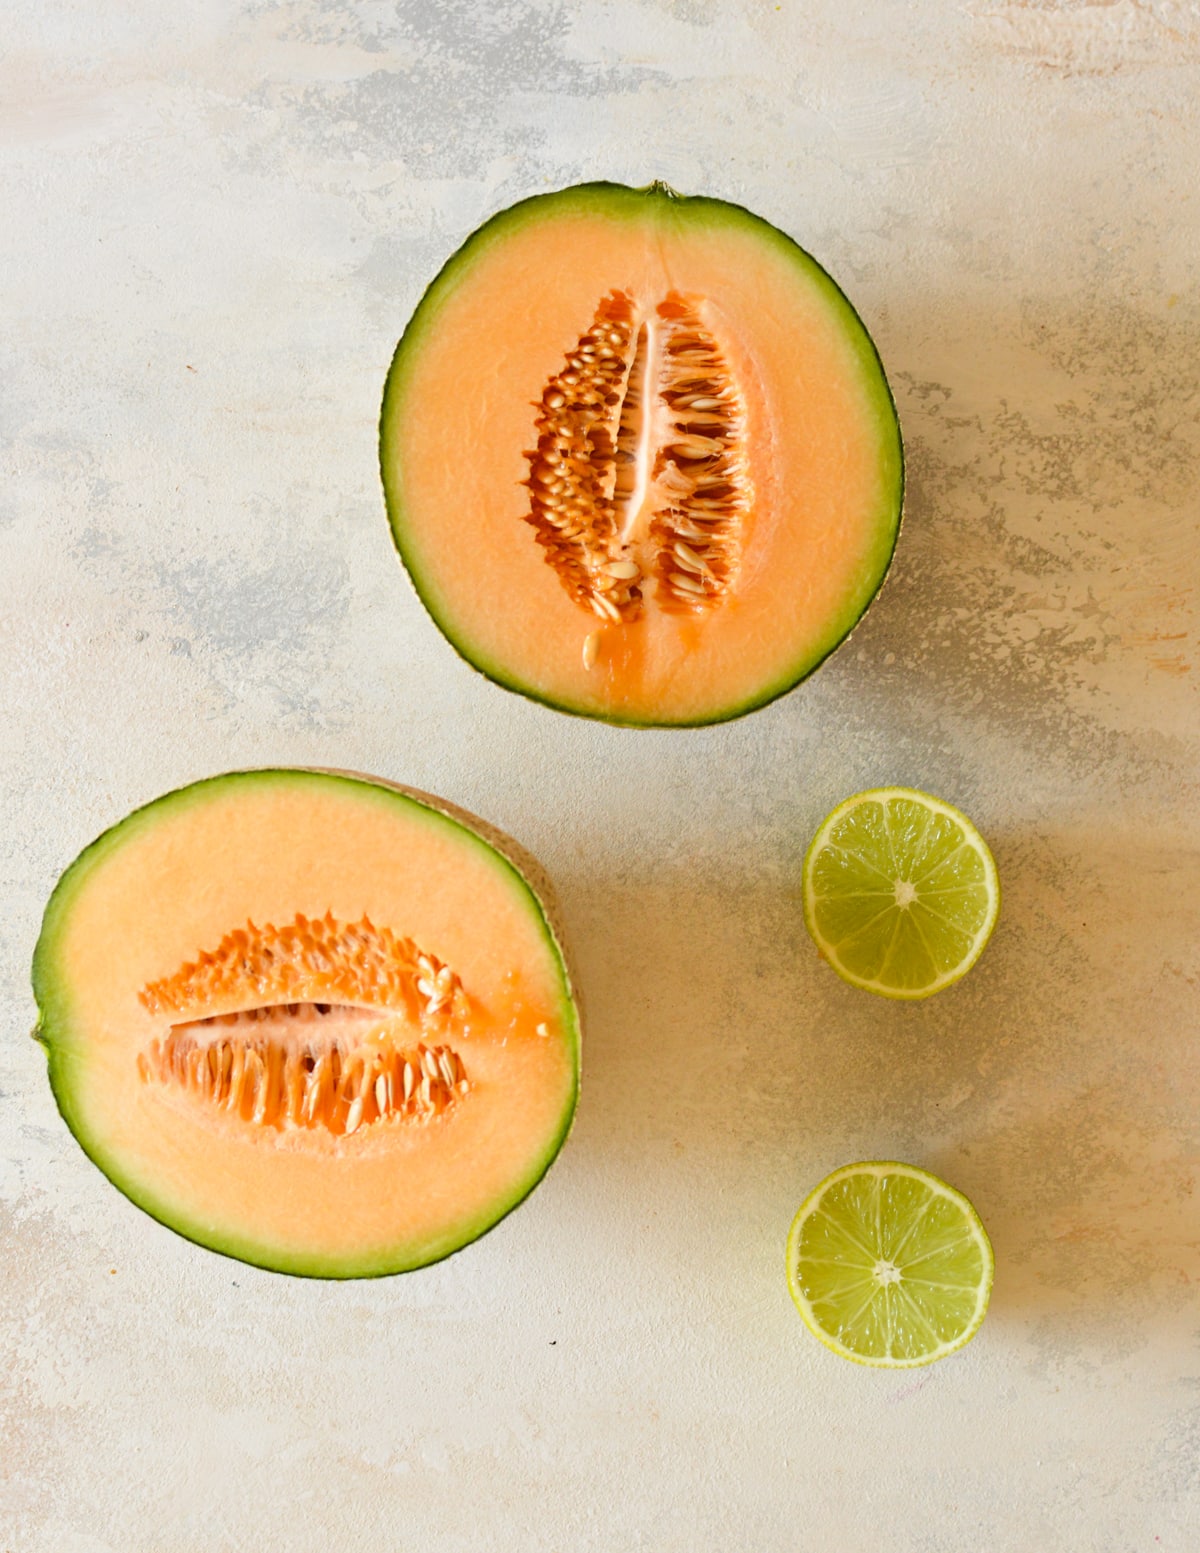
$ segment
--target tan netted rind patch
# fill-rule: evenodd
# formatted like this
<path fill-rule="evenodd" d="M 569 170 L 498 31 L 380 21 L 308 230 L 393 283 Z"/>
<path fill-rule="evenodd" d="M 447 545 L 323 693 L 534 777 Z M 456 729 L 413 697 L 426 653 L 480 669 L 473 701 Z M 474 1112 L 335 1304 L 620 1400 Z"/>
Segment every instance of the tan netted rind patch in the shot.
<path fill-rule="evenodd" d="M 335 1003 L 398 1010 L 418 1019 L 446 1010 L 465 1014 L 465 998 L 460 979 L 448 966 L 407 939 L 374 925 L 366 915 L 354 924 L 342 924 L 331 914 L 312 920 L 300 913 L 285 927 L 248 925 L 227 934 L 214 951 L 206 951 L 168 977 L 149 983 L 138 996 L 149 1013 L 203 1017 L 206 1012 L 285 1003 Z"/>

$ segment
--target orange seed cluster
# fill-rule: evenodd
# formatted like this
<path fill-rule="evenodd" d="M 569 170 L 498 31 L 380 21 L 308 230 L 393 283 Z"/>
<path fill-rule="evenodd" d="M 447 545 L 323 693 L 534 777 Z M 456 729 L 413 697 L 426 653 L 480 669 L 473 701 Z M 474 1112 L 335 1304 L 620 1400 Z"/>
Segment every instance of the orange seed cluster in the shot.
<path fill-rule="evenodd" d="M 671 612 L 704 613 L 729 594 L 735 582 L 753 497 L 747 457 L 744 401 L 734 372 L 702 312 L 702 300 L 669 292 L 649 318 L 640 319 L 630 294 L 616 290 L 599 301 L 592 323 L 545 386 L 536 417 L 537 444 L 529 454 L 530 522 L 549 562 L 572 598 L 606 624 L 631 622 L 640 616 L 653 582 L 655 604 Z"/>
<path fill-rule="evenodd" d="M 449 1008 L 461 1013 L 466 1007 L 461 981 L 450 968 L 406 938 L 374 925 L 365 914 L 357 923 L 343 925 L 330 913 L 318 919 L 299 914 L 281 929 L 270 923 L 260 929 L 252 922 L 225 935 L 216 949 L 204 952 L 170 976 L 148 984 L 138 996 L 151 1014 L 197 1014 L 211 1009 L 293 1002 L 336 1003 L 403 1010 L 416 1019 Z"/>
<path fill-rule="evenodd" d="M 214 1021 L 211 1028 L 192 1026 L 172 1031 L 164 1040 L 154 1040 L 138 1060 L 139 1077 L 180 1090 L 218 1110 L 260 1127 L 314 1129 L 347 1136 L 378 1121 L 429 1122 L 448 1111 L 470 1088 L 463 1061 L 448 1044 L 406 1046 L 381 1030 L 374 1041 L 354 1044 L 338 1038 L 324 1039 L 311 1028 L 307 1040 L 297 1040 L 296 1016 L 279 1009 L 277 1019 Z"/>

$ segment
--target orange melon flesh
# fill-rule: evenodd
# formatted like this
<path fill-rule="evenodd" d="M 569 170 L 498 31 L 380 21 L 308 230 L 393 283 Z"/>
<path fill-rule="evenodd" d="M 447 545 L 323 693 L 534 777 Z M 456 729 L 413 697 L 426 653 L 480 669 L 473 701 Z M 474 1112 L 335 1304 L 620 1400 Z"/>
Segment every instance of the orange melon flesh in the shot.
<path fill-rule="evenodd" d="M 64 876 L 49 905 L 35 960 L 34 985 L 56 1099 L 81 1144 L 121 1190 L 158 1219 L 203 1244 L 265 1267 L 318 1276 L 347 1277 L 400 1271 L 441 1258 L 487 1229 L 529 1193 L 554 1158 L 570 1123 L 577 1091 L 579 1026 L 563 958 L 541 902 L 520 870 L 475 829 L 417 796 L 365 780 L 313 771 L 239 773 L 197 784 L 152 803 L 100 838 Z M 351 1133 L 289 1122 L 277 1106 L 270 1126 L 147 1072 L 146 1053 L 178 1023 L 229 1011 L 237 996 L 181 1010 L 151 1010 L 142 994 L 247 923 L 289 923 L 298 915 L 387 925 L 454 970 L 465 997 L 418 1027 L 402 1006 L 370 1009 L 412 1049 L 423 1039 L 456 1052 L 470 1081 L 438 1111 L 381 1114 Z M 277 1001 L 267 986 L 245 992 L 242 1007 Z M 270 1028 L 295 1039 L 286 1016 Z"/>
<path fill-rule="evenodd" d="M 781 233 L 738 207 L 651 190 L 589 185 L 515 206 L 481 229 L 431 286 L 397 350 L 385 395 L 381 427 L 382 470 L 392 528 L 403 560 L 430 613 L 459 651 L 493 679 L 564 709 L 632 724 L 691 725 L 736 715 L 777 696 L 817 665 L 856 622 L 882 581 L 898 533 L 902 479 L 900 440 L 892 399 L 870 339 L 844 296 L 814 261 Z M 749 509 L 738 525 L 738 573 L 725 598 L 702 614 L 657 607 L 661 594 L 647 577 L 638 618 L 614 623 L 588 612 L 564 587 L 528 522 L 530 462 L 537 405 L 607 294 L 628 294 L 639 317 L 651 318 L 664 296 L 690 297 L 719 342 L 739 400 L 739 443 L 748 467 Z"/>

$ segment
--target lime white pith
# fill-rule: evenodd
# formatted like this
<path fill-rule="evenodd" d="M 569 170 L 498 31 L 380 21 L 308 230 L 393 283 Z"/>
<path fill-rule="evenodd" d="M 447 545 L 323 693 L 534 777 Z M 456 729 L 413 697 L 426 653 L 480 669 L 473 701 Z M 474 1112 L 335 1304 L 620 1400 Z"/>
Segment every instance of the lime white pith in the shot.
<path fill-rule="evenodd" d="M 868 790 L 848 798 L 825 818 L 809 846 L 804 865 L 804 908 L 807 927 L 820 952 L 846 981 L 881 995 L 901 999 L 922 999 L 958 980 L 975 963 L 989 939 L 999 911 L 1000 891 L 995 863 L 985 842 L 968 818 L 948 803 L 911 789 L 893 787 Z"/>
<path fill-rule="evenodd" d="M 844 1166 L 823 1180 L 803 1202 L 792 1224 L 787 1246 L 789 1292 L 807 1325 L 825 1345 L 846 1359 L 875 1367 L 910 1368 L 928 1364 L 961 1348 L 977 1333 L 986 1313 L 995 1269 L 991 1245 L 976 1212 L 966 1198 L 938 1178 L 914 1166 L 893 1162 L 866 1162 Z"/>

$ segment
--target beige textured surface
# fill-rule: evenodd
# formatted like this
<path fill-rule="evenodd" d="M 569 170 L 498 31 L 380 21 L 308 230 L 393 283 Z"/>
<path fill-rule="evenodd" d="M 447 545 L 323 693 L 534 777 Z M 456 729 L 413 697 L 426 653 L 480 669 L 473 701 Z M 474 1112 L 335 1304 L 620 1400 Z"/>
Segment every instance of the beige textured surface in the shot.
<path fill-rule="evenodd" d="M 1182 1 L 934 5 L 415 0 L 392 4 L 14 3 L 0 60 L 0 435 L 0 1246 L 0 1548 L 6 1553 L 240 1553 L 244 1550 L 728 1550 L 1190 1550 L 1200 1544 L 1197 712 L 1200 12 Z M 890 583 L 854 638 L 805 688 L 738 725 L 669 736 L 592 728 L 515 700 L 471 675 L 425 621 L 390 552 L 373 463 L 377 400 L 392 346 L 425 281 L 481 218 L 534 190 L 604 176 L 736 198 L 792 232 L 840 277 L 875 333 L 896 390 L 911 461 L 909 513 Z M 287 761 L 358 768 L 439 792 L 502 825 L 541 857 L 557 887 L 591 1015 L 582 1111 L 564 1157 L 528 1205 L 477 1246 L 427 1273 L 360 1287 L 294 1282 L 240 1267 L 182 1242 L 131 1208 L 83 1158 L 52 1107 L 26 980 L 43 901 L 60 869 L 97 832 L 158 791 L 221 768 Z M 818 1347 L 789 1306 L 783 1239 L 803 1192 L 837 1163 L 892 1154 L 938 1170 L 977 1202 L 998 1252 L 993 1312 L 968 1351 L 915 1378 L 858 1371 Z M 1006 894 L 998 934 L 969 980 L 928 1005 L 894 1008 L 843 986 L 814 959 L 797 908 L 800 854 L 819 817 L 848 791 L 885 781 L 920 784 L 965 807 L 993 843 Z"/>

